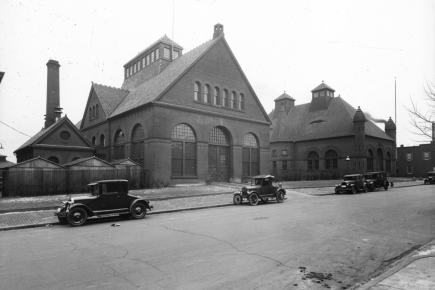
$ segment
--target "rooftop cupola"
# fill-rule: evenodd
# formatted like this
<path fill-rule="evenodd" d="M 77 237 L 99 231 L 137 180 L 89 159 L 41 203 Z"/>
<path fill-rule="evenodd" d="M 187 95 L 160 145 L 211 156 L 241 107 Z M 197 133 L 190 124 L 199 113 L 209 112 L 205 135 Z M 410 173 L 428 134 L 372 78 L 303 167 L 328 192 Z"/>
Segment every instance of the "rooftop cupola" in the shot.
<path fill-rule="evenodd" d="M 353 123 L 364 122 L 366 122 L 366 118 L 364 114 L 358 105 L 358 108 L 353 118 Z"/>
<path fill-rule="evenodd" d="M 322 79 L 321 84 L 311 91 L 312 93 L 312 99 L 310 108 L 310 112 L 318 111 L 327 109 L 329 105 L 329 101 L 334 97 L 334 92 L 336 91 L 329 86 L 325 84 Z"/>
<path fill-rule="evenodd" d="M 215 39 L 221 35 L 224 35 L 223 25 L 218 23 L 219 24 L 215 24 L 214 27 L 213 39 Z"/>
<path fill-rule="evenodd" d="M 284 93 L 274 100 L 275 104 L 275 108 L 274 112 L 273 119 L 277 117 L 280 111 L 284 109 L 285 113 L 288 114 L 291 108 L 294 107 L 295 99 L 289 95 L 284 91 Z"/>
<path fill-rule="evenodd" d="M 391 120 L 391 116 L 388 121 L 385 124 L 385 131 L 390 130 L 396 130 L 396 126 L 392 119 Z"/>

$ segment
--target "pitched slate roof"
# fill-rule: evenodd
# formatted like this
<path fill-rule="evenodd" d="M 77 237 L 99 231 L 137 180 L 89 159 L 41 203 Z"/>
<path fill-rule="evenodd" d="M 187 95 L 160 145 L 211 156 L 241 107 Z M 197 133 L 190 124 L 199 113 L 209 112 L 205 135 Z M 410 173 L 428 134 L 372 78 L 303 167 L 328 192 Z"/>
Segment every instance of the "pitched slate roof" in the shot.
<path fill-rule="evenodd" d="M 334 92 L 336 91 L 329 86 L 322 82 L 322 83 L 311 91 L 312 92 L 318 91 L 324 89 L 328 89 L 333 91 Z"/>
<path fill-rule="evenodd" d="M 296 100 L 285 92 L 283 94 L 274 100 L 275 101 L 277 101 L 283 99 L 289 99 L 294 101 Z"/>
<path fill-rule="evenodd" d="M 142 105 L 155 100 L 168 88 L 189 68 L 209 49 L 222 37 L 218 37 L 218 38 L 210 40 L 190 51 L 184 54 L 180 57 L 174 60 L 158 75 L 132 90 L 113 112 L 110 117 L 118 115 Z"/>
<path fill-rule="evenodd" d="M 182 50 L 184 48 L 178 44 L 175 42 L 174 42 L 169 38 L 165 35 L 159 39 L 141 51 L 134 57 L 125 64 L 124 66 L 128 65 L 131 61 L 135 60 L 137 57 L 153 47 L 154 46 L 160 42 L 168 45 L 172 45 L 177 48 Z"/>
<path fill-rule="evenodd" d="M 276 121 L 271 136 L 271 142 L 282 141 L 301 141 L 321 139 L 348 136 L 354 136 L 354 131 L 353 116 L 357 113 L 355 109 L 340 97 L 336 97 L 331 99 L 327 110 L 321 110 L 310 113 L 310 103 L 298 105 L 291 108 L 288 114 L 281 111 L 279 116 Z M 392 140 L 389 136 L 372 122 L 368 120 L 365 124 L 365 130 L 366 136 L 371 136 L 383 139 Z"/>
<path fill-rule="evenodd" d="M 92 86 L 101 104 L 103 110 L 107 118 L 113 113 L 116 108 L 129 93 L 129 91 L 121 89 L 94 83 L 93 82 Z"/>

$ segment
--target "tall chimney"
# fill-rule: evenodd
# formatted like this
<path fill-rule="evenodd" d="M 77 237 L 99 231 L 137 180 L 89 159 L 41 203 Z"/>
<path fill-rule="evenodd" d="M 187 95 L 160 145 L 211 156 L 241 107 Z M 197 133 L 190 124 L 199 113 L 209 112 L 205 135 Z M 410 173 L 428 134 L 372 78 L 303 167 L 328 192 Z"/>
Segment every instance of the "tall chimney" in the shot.
<path fill-rule="evenodd" d="M 57 107 L 60 107 L 60 100 L 59 77 L 59 68 L 60 66 L 58 61 L 54 60 L 49 60 L 47 64 L 47 102 L 46 109 L 45 128 L 47 128 L 56 122 L 56 114 L 55 112 Z"/>

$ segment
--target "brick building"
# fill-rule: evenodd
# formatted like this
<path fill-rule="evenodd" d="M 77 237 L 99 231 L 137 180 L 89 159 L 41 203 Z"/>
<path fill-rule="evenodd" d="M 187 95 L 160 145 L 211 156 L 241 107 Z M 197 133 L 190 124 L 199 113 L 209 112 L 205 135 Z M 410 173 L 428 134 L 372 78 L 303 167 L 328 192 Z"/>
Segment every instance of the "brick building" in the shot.
<path fill-rule="evenodd" d="M 134 57 L 124 65 L 124 81 L 120 89 L 93 83 L 91 87 L 83 118 L 79 125 L 80 129 L 96 148 L 96 157 L 110 161 L 128 158 L 141 164 L 153 174 L 154 178 L 175 182 L 188 182 L 208 179 L 218 181 L 240 180 L 245 176 L 269 173 L 269 132 L 270 120 L 225 39 L 222 25 L 216 23 L 212 39 L 184 54 L 182 47 L 165 36 L 158 40 Z"/>
<path fill-rule="evenodd" d="M 322 82 L 319 86 L 312 90 L 312 101 L 306 104 L 295 105 L 295 99 L 285 93 L 275 100 L 275 110 L 269 115 L 272 120 L 270 137 L 271 157 L 271 172 L 283 178 L 306 178 L 310 176 L 327 178 L 338 177 L 345 173 L 360 173 L 376 170 L 385 170 L 391 174 L 395 173 L 396 149 L 396 127 L 391 118 L 386 122 L 384 131 L 367 119 L 360 108 L 356 110 L 341 97 L 334 97 L 335 90 Z M 346 161 L 347 156 L 350 160 Z"/>

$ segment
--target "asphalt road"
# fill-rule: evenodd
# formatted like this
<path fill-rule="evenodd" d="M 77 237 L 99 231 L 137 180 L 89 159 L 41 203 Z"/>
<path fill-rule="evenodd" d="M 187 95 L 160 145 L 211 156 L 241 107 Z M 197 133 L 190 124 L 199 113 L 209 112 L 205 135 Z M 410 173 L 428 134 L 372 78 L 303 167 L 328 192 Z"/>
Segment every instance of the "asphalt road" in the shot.
<path fill-rule="evenodd" d="M 53 227 L 0 232 L 0 289 L 352 289 L 383 271 L 390 263 L 409 251 L 434 239 L 435 235 L 435 186 L 431 185 L 349 195 L 331 195 L 315 197 L 290 192 L 282 205 L 272 202 L 255 206 L 243 205 L 147 216 L 144 220 L 121 220 L 89 223 L 82 227 L 58 226 Z M 121 225 L 112 228 L 113 222 Z"/>

